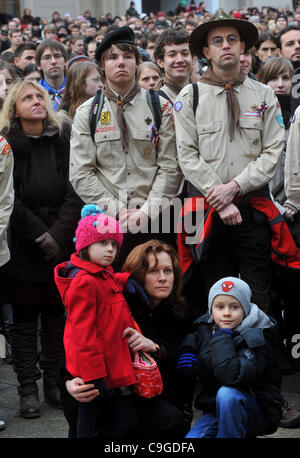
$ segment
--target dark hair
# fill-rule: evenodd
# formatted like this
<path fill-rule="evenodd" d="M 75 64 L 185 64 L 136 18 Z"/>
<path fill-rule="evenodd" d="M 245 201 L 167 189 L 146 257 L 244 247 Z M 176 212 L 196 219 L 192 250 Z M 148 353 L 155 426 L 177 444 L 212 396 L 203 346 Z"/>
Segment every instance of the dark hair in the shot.
<path fill-rule="evenodd" d="M 30 74 L 34 72 L 38 72 L 41 73 L 36 64 L 35 64 L 32 63 L 25 66 L 22 72 L 22 76 L 25 77 Z"/>
<path fill-rule="evenodd" d="M 25 42 L 19 45 L 18 45 L 15 51 L 15 57 L 19 58 L 22 56 L 23 52 L 27 50 L 31 50 L 36 51 L 37 46 L 36 45 L 35 43 L 29 42 Z"/>
<path fill-rule="evenodd" d="M 66 48 L 63 44 L 58 41 L 54 39 L 48 39 L 50 40 L 45 40 L 41 42 L 38 46 L 36 50 L 36 54 L 35 59 L 38 66 L 40 66 L 40 64 L 41 58 L 46 48 L 47 49 L 48 48 L 52 50 L 59 50 L 62 54 L 64 58 L 65 62 L 67 59 L 67 53 Z"/>
<path fill-rule="evenodd" d="M 276 44 L 277 48 L 278 46 L 278 41 L 274 34 L 269 31 L 265 31 L 265 32 L 260 33 L 258 39 L 255 44 L 255 45 L 256 50 L 258 50 L 263 42 L 268 41 L 268 40 L 271 41 Z"/>
<path fill-rule="evenodd" d="M 278 46 L 281 50 L 282 45 L 281 41 L 281 37 L 286 33 L 293 30 L 300 31 L 300 27 L 295 25 L 289 25 L 282 30 L 278 36 Z"/>
<path fill-rule="evenodd" d="M 127 52 L 132 53 L 135 57 L 137 67 L 138 66 L 140 62 L 141 56 L 140 58 L 140 54 L 136 45 L 125 43 L 119 43 L 114 45 L 123 52 Z M 99 71 L 103 82 L 106 79 L 104 69 L 104 63 L 111 51 L 111 47 L 110 47 L 104 51 L 101 56 L 99 67 Z"/>
<path fill-rule="evenodd" d="M 149 32 L 145 34 L 144 34 L 141 40 L 140 39 L 140 44 L 141 48 L 146 49 L 148 42 L 156 42 L 159 36 L 159 33 L 155 32 Z"/>
<path fill-rule="evenodd" d="M 79 254 L 79 258 L 82 260 L 87 261 L 91 260 L 89 258 L 88 251 L 88 247 L 85 247 L 81 249 L 78 254 Z"/>
<path fill-rule="evenodd" d="M 164 60 L 164 49 L 165 45 L 169 45 L 173 44 L 177 45 L 189 42 L 189 34 L 183 29 L 176 30 L 172 29 L 168 29 L 163 31 L 160 35 L 156 41 L 154 50 L 153 57 L 156 62 L 157 59 Z"/>

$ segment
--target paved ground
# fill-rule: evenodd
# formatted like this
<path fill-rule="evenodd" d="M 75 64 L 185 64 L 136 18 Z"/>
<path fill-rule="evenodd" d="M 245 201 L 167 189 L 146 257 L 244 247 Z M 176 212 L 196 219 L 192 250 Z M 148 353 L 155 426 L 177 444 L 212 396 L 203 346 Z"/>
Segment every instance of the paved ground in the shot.
<path fill-rule="evenodd" d="M 17 381 L 11 365 L 8 365 L 4 360 L 0 358 L 0 417 L 6 421 L 6 428 L 0 432 L 0 438 L 67 438 L 68 430 L 67 424 L 61 410 L 53 408 L 43 401 L 42 386 L 40 383 L 41 417 L 34 419 L 23 419 L 18 416 L 19 402 L 19 398 L 17 394 Z M 285 398 L 289 401 L 290 407 L 300 411 L 300 373 L 284 377 L 282 390 Z M 276 433 L 267 437 L 282 438 L 300 438 L 300 427 L 293 429 L 279 428 Z M 197 411 L 196 417 L 200 414 Z"/>

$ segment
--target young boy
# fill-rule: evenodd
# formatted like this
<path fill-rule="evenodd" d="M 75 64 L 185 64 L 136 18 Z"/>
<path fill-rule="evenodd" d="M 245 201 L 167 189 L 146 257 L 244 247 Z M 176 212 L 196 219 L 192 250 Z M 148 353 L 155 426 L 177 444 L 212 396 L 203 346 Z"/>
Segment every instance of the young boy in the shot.
<path fill-rule="evenodd" d="M 208 313 L 198 318 L 196 331 L 185 338 L 181 347 L 181 355 L 178 362 L 178 374 L 181 379 L 187 381 L 197 374 L 202 388 L 195 401 L 195 407 L 203 412 L 203 416 L 199 419 L 186 436 L 188 438 L 213 437 L 222 438 L 240 438 L 274 433 L 281 419 L 283 401 L 280 391 L 280 374 L 273 351 L 277 340 L 277 326 L 273 320 L 251 302 L 251 290 L 247 283 L 238 278 L 228 277 L 216 282 L 210 289 L 208 301 Z"/>

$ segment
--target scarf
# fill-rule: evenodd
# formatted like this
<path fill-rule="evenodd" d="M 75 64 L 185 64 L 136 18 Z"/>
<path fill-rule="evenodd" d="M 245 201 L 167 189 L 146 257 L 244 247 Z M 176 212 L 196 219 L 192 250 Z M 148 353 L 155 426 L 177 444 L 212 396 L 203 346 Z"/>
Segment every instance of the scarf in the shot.
<path fill-rule="evenodd" d="M 104 95 L 110 100 L 114 101 L 117 106 L 117 119 L 118 125 L 120 129 L 121 135 L 121 139 L 123 150 L 126 151 L 128 147 L 129 140 L 127 124 L 124 115 L 124 106 L 132 100 L 140 90 L 140 87 L 137 82 L 136 82 L 132 89 L 125 95 L 121 101 L 120 96 L 116 95 L 107 85 L 104 89 Z"/>
<path fill-rule="evenodd" d="M 224 87 L 226 90 L 227 107 L 229 122 L 229 133 L 231 141 L 234 137 L 234 129 L 236 125 L 240 133 L 241 133 L 240 123 L 239 125 L 240 108 L 238 100 L 234 90 L 232 89 L 236 86 L 242 84 L 245 79 L 244 73 L 240 69 L 240 73 L 230 82 L 225 82 L 219 79 L 219 78 L 214 72 L 210 65 L 209 67 L 203 76 L 202 76 L 200 81 L 207 84 L 217 86 Z"/>
<path fill-rule="evenodd" d="M 65 87 L 65 77 L 64 80 L 62 84 L 58 90 L 53 89 L 46 81 L 45 79 L 41 79 L 39 82 L 39 84 L 51 94 L 54 94 L 54 110 L 57 111 L 61 101 L 61 97 L 64 91 Z"/>
<path fill-rule="evenodd" d="M 163 81 L 165 85 L 169 87 L 172 91 L 178 95 L 179 93 L 183 88 L 184 87 L 176 83 L 172 80 L 165 76 Z"/>
<path fill-rule="evenodd" d="M 235 330 L 241 333 L 246 330 L 250 328 L 262 328 L 260 329 L 268 328 L 273 326 L 273 324 L 269 317 L 260 309 L 259 309 L 257 305 L 252 303 L 251 306 L 250 312 L 243 320 L 234 330 Z"/>

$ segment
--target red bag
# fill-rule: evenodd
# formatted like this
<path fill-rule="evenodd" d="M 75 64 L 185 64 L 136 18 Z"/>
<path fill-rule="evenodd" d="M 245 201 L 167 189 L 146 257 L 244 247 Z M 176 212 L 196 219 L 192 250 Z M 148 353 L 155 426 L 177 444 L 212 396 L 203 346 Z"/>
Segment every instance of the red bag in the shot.
<path fill-rule="evenodd" d="M 148 353 L 142 352 L 136 352 L 135 356 L 135 360 L 133 362 L 133 367 L 137 378 L 137 382 L 133 387 L 136 395 L 145 398 L 152 398 L 157 396 L 161 394 L 163 390 L 163 384 L 160 372 L 156 362 Z"/>

